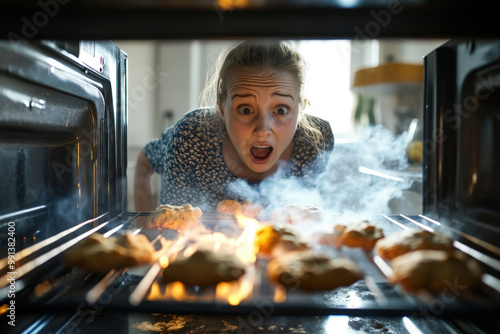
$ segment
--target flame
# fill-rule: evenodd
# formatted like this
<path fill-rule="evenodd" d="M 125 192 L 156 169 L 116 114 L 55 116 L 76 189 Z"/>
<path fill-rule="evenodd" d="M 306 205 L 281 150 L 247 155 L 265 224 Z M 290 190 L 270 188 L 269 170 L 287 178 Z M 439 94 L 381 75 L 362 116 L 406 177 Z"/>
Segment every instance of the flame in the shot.
<path fill-rule="evenodd" d="M 239 305 L 242 301 L 251 295 L 253 291 L 253 288 L 256 276 L 256 271 L 254 266 L 249 266 L 246 273 L 239 281 L 229 282 L 223 282 L 219 283 L 216 287 L 216 300 L 220 302 L 226 302 L 233 306 Z"/>
<path fill-rule="evenodd" d="M 255 219 L 244 216 L 241 212 L 236 212 L 235 215 L 238 224 L 243 230 L 241 234 L 235 242 L 235 254 L 246 264 L 255 263 L 256 259 L 256 251 L 254 243 L 256 233 L 260 226 L 260 223 Z"/>
<path fill-rule="evenodd" d="M 168 267 L 169 263 L 170 263 L 169 259 L 167 255 L 161 255 L 159 259 L 159 263 L 162 268 L 164 268 Z"/>
<path fill-rule="evenodd" d="M 179 301 L 183 300 L 186 294 L 185 292 L 186 290 L 184 284 L 178 281 L 176 281 L 168 284 L 166 288 L 166 295 L 171 295 L 173 299 Z"/>
<path fill-rule="evenodd" d="M 219 7 L 220 8 L 224 10 L 232 10 L 236 8 L 243 8 L 247 6 L 248 6 L 249 2 L 248 0 L 217 0 L 217 4 Z"/>
<path fill-rule="evenodd" d="M 281 286 L 282 285 L 278 285 L 275 287 L 274 296 L 274 302 L 279 303 L 285 302 L 286 300 L 286 291 L 285 287 Z"/>
<path fill-rule="evenodd" d="M 163 296 L 161 292 L 160 285 L 159 286 L 158 282 L 154 282 L 151 287 L 150 292 L 147 298 L 149 300 L 162 299 L 163 297 Z"/>
<path fill-rule="evenodd" d="M 257 254 L 254 244 L 256 233 L 261 224 L 256 219 L 244 216 L 242 213 L 236 212 L 235 217 L 238 225 L 242 230 L 241 234 L 235 238 L 231 238 L 220 232 L 210 232 L 203 228 L 194 229 L 190 232 L 189 239 L 186 234 L 174 241 L 167 241 L 162 237 L 160 240 L 162 245 L 162 249 L 156 252 L 158 261 L 161 268 L 165 268 L 176 259 L 177 255 L 188 257 L 201 248 L 210 249 L 216 252 L 220 251 L 234 253 L 246 266 L 246 274 L 237 281 L 229 282 L 221 282 L 216 286 L 215 297 L 217 301 L 233 305 L 238 305 L 252 294 L 257 276 L 254 264 L 257 258 Z M 178 301 L 183 300 L 188 300 L 194 298 L 189 291 L 187 292 L 184 284 L 180 282 L 173 282 L 167 283 L 162 292 L 161 283 L 155 281 L 151 286 L 147 299 L 151 300 L 158 299 L 166 300 L 173 299 Z"/>
<path fill-rule="evenodd" d="M 168 283 L 165 288 L 164 293 L 159 283 L 155 281 L 151 286 L 149 295 L 147 297 L 148 300 L 164 300 L 173 299 L 179 301 L 184 300 L 189 298 L 186 295 L 186 289 L 183 283 L 177 281 Z"/>
<path fill-rule="evenodd" d="M 160 239 L 161 248 L 154 253 L 153 255 L 153 259 L 157 259 L 160 261 L 160 265 L 164 268 L 168 265 L 169 261 L 168 257 L 167 252 L 173 243 L 173 241 L 169 241 L 167 240 L 162 236 Z M 166 265 L 165 263 L 167 260 Z"/>

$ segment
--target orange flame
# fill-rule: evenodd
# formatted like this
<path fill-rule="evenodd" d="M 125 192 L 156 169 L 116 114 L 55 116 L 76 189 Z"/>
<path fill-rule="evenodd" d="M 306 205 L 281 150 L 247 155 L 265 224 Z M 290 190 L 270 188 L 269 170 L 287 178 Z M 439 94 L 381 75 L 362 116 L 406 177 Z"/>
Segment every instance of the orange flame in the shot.
<path fill-rule="evenodd" d="M 282 285 L 278 285 L 275 287 L 274 296 L 274 301 L 278 303 L 281 303 L 286 301 L 286 291 L 285 287 L 281 286 Z"/>
<path fill-rule="evenodd" d="M 186 289 L 185 288 L 184 284 L 178 281 L 176 281 L 168 284 L 166 288 L 166 295 L 171 295 L 174 300 L 180 301 L 184 299 Z"/>
<path fill-rule="evenodd" d="M 247 270 L 247 272 L 239 281 L 229 282 L 223 282 L 219 283 L 216 287 L 216 300 L 220 302 L 226 302 L 234 306 L 238 305 L 244 300 L 252 294 L 254 282 L 255 282 L 256 272 L 254 267 L 250 266 Z"/>
<path fill-rule="evenodd" d="M 260 224 L 257 220 L 246 216 L 239 212 L 235 212 L 235 217 L 239 227 L 243 230 L 238 238 L 229 238 L 224 234 L 219 232 L 209 233 L 202 228 L 191 231 L 190 236 L 184 235 L 179 239 L 175 241 L 167 241 L 162 237 L 160 240 L 163 248 L 156 253 L 159 265 L 163 268 L 167 268 L 176 258 L 180 254 L 185 257 L 189 257 L 199 248 L 211 249 L 215 252 L 221 251 L 230 252 L 236 255 L 247 267 L 245 275 L 237 281 L 231 282 L 221 282 L 216 287 L 216 300 L 220 302 L 225 302 L 231 305 L 238 305 L 252 294 L 257 275 L 253 264 L 256 262 L 255 236 Z M 151 286 L 147 299 L 151 300 L 158 299 L 166 300 L 173 299 L 178 301 L 183 300 L 188 300 L 195 297 L 188 293 L 184 284 L 180 282 L 171 282 L 163 286 L 165 291 L 162 291 L 161 283 L 155 281 Z M 185 246 L 189 240 L 189 247 Z"/>
<path fill-rule="evenodd" d="M 241 234 L 235 242 L 235 252 L 238 257 L 246 264 L 255 263 L 256 259 L 256 254 L 254 242 L 255 242 L 255 236 L 260 224 L 257 220 L 249 217 L 244 216 L 242 213 L 236 211 L 235 216 L 239 226 L 243 228 L 243 230 Z"/>
<path fill-rule="evenodd" d="M 153 300 L 162 299 L 163 297 L 163 296 L 160 289 L 160 285 L 156 282 L 154 282 L 151 287 L 150 292 L 147 298 L 149 300 Z"/>
<path fill-rule="evenodd" d="M 221 9 L 226 10 L 231 10 L 237 8 L 243 8 L 247 6 L 248 6 L 248 0 L 217 0 L 217 4 Z"/>
<path fill-rule="evenodd" d="M 164 268 L 168 267 L 169 263 L 170 263 L 169 259 L 167 255 L 162 255 L 159 259 L 159 263 L 162 268 Z"/>
<path fill-rule="evenodd" d="M 186 289 L 184 284 L 178 281 L 174 281 L 176 282 L 171 282 L 166 285 L 164 292 L 162 292 L 162 288 L 158 282 L 155 282 L 151 285 L 150 292 L 147 297 L 148 300 L 164 300 L 173 299 L 179 301 L 183 300 L 188 299 L 186 293 Z"/>

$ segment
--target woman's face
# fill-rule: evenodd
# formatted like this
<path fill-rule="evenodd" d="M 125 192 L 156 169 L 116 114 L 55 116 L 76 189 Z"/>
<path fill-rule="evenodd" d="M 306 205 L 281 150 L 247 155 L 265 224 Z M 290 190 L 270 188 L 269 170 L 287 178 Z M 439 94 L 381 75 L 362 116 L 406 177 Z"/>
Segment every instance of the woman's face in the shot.
<path fill-rule="evenodd" d="M 229 138 L 241 162 L 254 173 L 266 173 L 273 169 L 282 156 L 290 154 L 290 150 L 293 146 L 292 140 L 296 130 L 299 116 L 299 85 L 291 73 L 285 71 L 248 68 L 241 68 L 229 75 L 227 79 L 227 95 L 225 101 L 219 104 L 219 109 L 224 120 Z"/>

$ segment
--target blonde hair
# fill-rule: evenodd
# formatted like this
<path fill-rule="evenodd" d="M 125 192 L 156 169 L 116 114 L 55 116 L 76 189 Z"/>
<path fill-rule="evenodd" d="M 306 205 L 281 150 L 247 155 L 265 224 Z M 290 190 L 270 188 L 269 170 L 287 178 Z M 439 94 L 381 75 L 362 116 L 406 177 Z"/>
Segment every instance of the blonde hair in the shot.
<path fill-rule="evenodd" d="M 309 116 L 304 118 L 304 109 L 308 101 L 303 98 L 303 91 L 305 71 L 306 64 L 301 55 L 293 49 L 289 43 L 281 41 L 246 41 L 240 43 L 225 50 L 220 54 L 218 59 L 212 76 L 208 79 L 201 96 L 201 106 L 215 106 L 216 112 L 218 109 L 218 104 L 224 102 L 227 96 L 227 89 L 226 84 L 229 74 L 242 67 L 251 68 L 265 68 L 289 72 L 296 79 L 299 86 L 299 116 L 298 127 L 304 134 L 302 138 L 310 142 L 318 149 L 322 146 L 323 134 L 314 125 Z M 218 111 L 214 122 L 224 130 L 224 123 Z"/>

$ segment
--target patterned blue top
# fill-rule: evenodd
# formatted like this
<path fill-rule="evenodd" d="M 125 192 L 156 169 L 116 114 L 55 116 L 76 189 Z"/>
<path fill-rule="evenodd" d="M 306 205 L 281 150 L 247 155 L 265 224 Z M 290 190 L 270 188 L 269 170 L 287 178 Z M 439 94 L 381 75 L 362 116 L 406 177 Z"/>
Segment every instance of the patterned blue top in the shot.
<path fill-rule="evenodd" d="M 177 205 L 188 203 L 206 210 L 215 210 L 219 202 L 225 199 L 251 200 L 266 206 L 265 194 L 259 194 L 259 182 L 248 181 L 240 179 L 231 172 L 225 163 L 222 150 L 224 134 L 215 123 L 210 121 L 215 115 L 215 110 L 198 109 L 187 113 L 173 126 L 166 129 L 161 137 L 148 143 L 145 148 L 145 154 L 154 171 L 161 175 L 161 197 L 160 202 L 164 204 Z M 324 168 L 328 154 L 333 150 L 334 138 L 329 123 L 317 117 L 306 115 L 323 134 L 324 140 L 322 149 L 318 152 L 311 143 L 307 141 L 299 127 L 294 137 L 295 145 L 291 160 L 284 166 L 280 167 L 276 173 L 268 178 L 295 178 L 302 187 L 314 187 L 317 174 Z M 253 189 L 250 196 L 239 191 L 244 188 Z"/>

